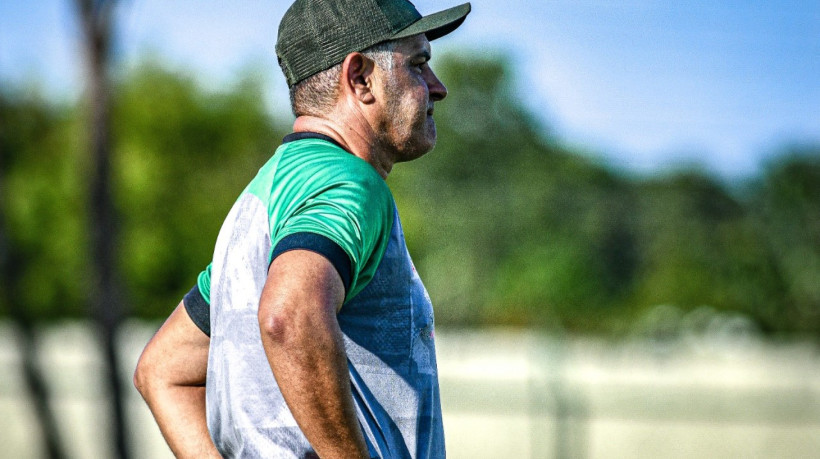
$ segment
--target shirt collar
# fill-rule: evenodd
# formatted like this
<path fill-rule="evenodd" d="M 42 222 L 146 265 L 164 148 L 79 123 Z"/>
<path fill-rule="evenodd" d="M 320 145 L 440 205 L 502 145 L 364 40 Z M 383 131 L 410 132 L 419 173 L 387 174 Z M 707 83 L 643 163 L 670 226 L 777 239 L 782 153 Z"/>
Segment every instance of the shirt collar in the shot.
<path fill-rule="evenodd" d="M 285 136 L 283 139 L 283 144 L 300 140 L 309 139 L 314 139 L 323 140 L 331 143 L 347 151 L 341 144 L 332 138 L 326 135 L 313 132 L 295 132 Z"/>

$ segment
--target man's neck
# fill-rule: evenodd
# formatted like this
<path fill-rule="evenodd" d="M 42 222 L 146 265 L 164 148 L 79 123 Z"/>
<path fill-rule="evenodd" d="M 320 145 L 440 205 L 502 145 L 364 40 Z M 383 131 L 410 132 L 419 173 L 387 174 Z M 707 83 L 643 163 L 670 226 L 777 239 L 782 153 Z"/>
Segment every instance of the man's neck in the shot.
<path fill-rule="evenodd" d="M 368 162 L 385 180 L 392 169 L 393 164 L 383 150 L 378 148 L 376 140 L 368 129 L 357 129 L 353 126 L 340 124 L 328 119 L 312 116 L 300 116 L 294 121 L 293 132 L 313 132 L 328 136 L 340 144 L 346 151 Z"/>

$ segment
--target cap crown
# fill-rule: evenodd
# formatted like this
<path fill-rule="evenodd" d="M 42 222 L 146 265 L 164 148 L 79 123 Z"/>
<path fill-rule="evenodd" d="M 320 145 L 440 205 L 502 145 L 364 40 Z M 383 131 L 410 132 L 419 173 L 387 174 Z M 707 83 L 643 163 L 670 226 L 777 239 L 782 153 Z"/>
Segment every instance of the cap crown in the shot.
<path fill-rule="evenodd" d="M 281 67 L 290 86 L 307 77 L 341 62 L 347 54 L 365 49 L 380 42 L 391 38 L 403 29 L 419 20 L 422 16 L 410 2 L 405 0 L 297 0 L 286 13 L 280 24 L 276 51 Z"/>

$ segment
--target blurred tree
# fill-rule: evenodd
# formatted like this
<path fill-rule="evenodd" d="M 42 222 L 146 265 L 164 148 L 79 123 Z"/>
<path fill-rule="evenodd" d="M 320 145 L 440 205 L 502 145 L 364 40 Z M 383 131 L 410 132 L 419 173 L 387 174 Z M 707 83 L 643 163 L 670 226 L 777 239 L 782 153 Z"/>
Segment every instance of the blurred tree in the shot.
<path fill-rule="evenodd" d="M 702 171 L 685 171 L 650 177 L 625 177 L 561 142 L 524 108 L 508 62 L 501 56 L 474 57 L 464 53 L 440 58 L 435 69 L 451 91 L 447 99 L 435 108 L 440 144 L 421 160 L 398 166 L 388 180 L 396 198 L 411 252 L 437 307 L 437 321 L 447 325 L 517 325 L 564 328 L 580 332 L 624 333 L 659 304 L 669 304 L 684 314 L 703 305 L 728 313 L 744 313 L 767 331 L 817 331 L 820 240 L 816 211 L 819 182 L 816 149 L 774 164 L 748 188 L 736 192 Z M 236 197 L 289 131 L 289 117 L 276 118 L 265 109 L 262 83 L 249 75 L 215 91 L 205 90 L 187 73 L 169 70 L 149 60 L 120 74 L 113 92 L 113 199 L 121 216 L 118 261 L 133 314 L 147 318 L 164 318 L 210 260 L 218 228 Z M 25 261 L 19 270 L 20 302 L 39 318 L 81 315 L 83 296 L 89 287 L 84 226 L 88 158 L 80 153 L 78 109 L 42 105 L 45 115 L 26 114 L 30 103 L 21 98 L 5 98 L 14 155 L 6 172 L 8 241 Z"/>
<path fill-rule="evenodd" d="M 448 99 L 436 107 L 440 141 L 435 150 L 420 160 L 398 168 L 389 180 L 405 222 L 408 243 L 438 307 L 437 318 L 442 324 L 485 324 L 536 325 L 588 332 L 626 332 L 635 319 L 661 304 L 674 304 L 686 312 L 704 305 L 747 314 L 768 330 L 787 329 L 785 322 L 774 320 L 785 289 L 782 274 L 773 264 L 764 233 L 758 230 L 746 204 L 734 198 L 722 184 L 702 172 L 686 171 L 648 179 L 623 177 L 560 143 L 523 108 L 507 63 L 501 56 L 474 57 L 449 55 L 438 61 L 437 71 L 450 90 Z"/>
<path fill-rule="evenodd" d="M 29 258 L 25 246 L 21 244 L 19 228 L 9 231 L 7 218 L 11 204 L 20 205 L 20 199 L 13 199 L 7 184 L 12 171 L 16 172 L 24 153 L 32 153 L 32 147 L 55 130 L 59 123 L 59 115 L 36 97 L 13 101 L 4 91 L 0 91 L 0 287 L 0 306 L 4 306 L 19 331 L 23 379 L 31 397 L 34 413 L 41 429 L 42 441 L 47 457 L 54 459 L 66 457 L 65 452 L 50 400 L 50 390 L 38 362 L 38 342 L 35 327 L 36 317 L 27 301 L 21 280 L 29 273 L 36 257 Z M 34 146 L 33 151 L 39 150 Z"/>
<path fill-rule="evenodd" d="M 658 305 L 674 305 L 685 311 L 707 306 L 720 310 L 741 311 L 764 323 L 768 309 L 779 302 L 782 295 L 782 284 L 768 257 L 765 240 L 755 228 L 745 206 L 734 198 L 715 180 L 703 173 L 695 171 L 685 171 L 647 181 L 639 185 L 640 240 L 642 244 L 642 262 L 632 304 L 647 307 Z"/>
<path fill-rule="evenodd" d="M 770 164 L 755 188 L 749 206 L 755 216 L 768 244 L 766 248 L 775 270 L 784 285 L 781 301 L 773 301 L 765 310 L 765 319 L 772 329 L 779 330 L 788 329 L 816 334 L 820 331 L 820 147 L 795 147 L 787 150 L 775 161 Z"/>
<path fill-rule="evenodd" d="M 102 341 L 105 382 L 110 393 L 111 427 L 115 457 L 126 459 L 131 456 L 125 416 L 125 392 L 120 376 L 120 359 L 116 342 L 120 326 L 127 313 L 126 298 L 122 291 L 121 277 L 116 262 L 118 254 L 119 236 L 118 212 L 114 205 L 111 166 L 112 158 L 110 55 L 113 41 L 114 15 L 115 0 L 75 0 L 82 32 L 87 78 L 88 144 L 90 163 L 88 174 L 89 196 L 88 221 L 90 265 L 89 299 L 92 317 Z"/>
<path fill-rule="evenodd" d="M 142 317 L 165 317 L 195 281 L 198 274 L 209 262 L 221 223 L 238 195 L 279 144 L 286 130 L 267 114 L 260 80 L 247 76 L 233 86 L 217 92 L 208 92 L 199 87 L 190 76 L 164 69 L 155 63 L 147 61 L 125 76 L 118 86 L 114 112 L 117 152 L 115 159 L 118 207 L 123 211 L 123 247 L 121 265 L 134 305 L 135 314 Z"/>
<path fill-rule="evenodd" d="M 287 130 L 285 123 L 272 119 L 265 109 L 261 81 L 248 76 L 221 91 L 206 91 L 190 77 L 147 61 L 124 74 L 115 84 L 113 108 L 112 196 L 119 214 L 120 245 L 117 254 L 131 313 L 141 318 L 165 318 L 210 260 L 216 236 L 226 213 L 245 185 L 277 147 Z M 0 127 L 5 178 L 2 191 L 8 247 L 19 254 L 15 271 L 19 303 L 38 321 L 87 316 L 87 293 L 90 289 L 87 222 L 89 158 L 83 151 L 84 111 L 78 107 L 57 106 L 35 96 L 25 96 L 27 88 L 0 92 Z"/>
<path fill-rule="evenodd" d="M 448 99 L 436 107 L 439 141 L 435 150 L 419 161 L 399 168 L 389 179 L 407 226 L 408 242 L 434 299 L 441 305 L 436 316 L 443 324 L 534 324 L 579 327 L 594 325 L 601 308 L 618 302 L 629 291 L 636 262 L 635 243 L 629 211 L 632 200 L 629 184 L 594 162 L 563 147 L 523 107 L 515 90 L 507 61 L 498 55 L 478 58 L 448 55 L 438 61 L 437 71 L 450 90 Z"/>
<path fill-rule="evenodd" d="M 51 320 L 66 317 L 78 317 L 86 314 L 87 268 L 86 257 L 79 255 L 86 248 L 85 217 L 85 195 L 82 176 L 84 165 L 77 154 L 78 125 L 74 110 L 68 107 L 55 106 L 40 98 L 35 91 L 22 88 L 12 92 L 8 86 L 8 91 L 0 91 L 0 130 L 2 137 L 0 152 L 3 157 L 4 181 L 1 199 L 4 203 L 4 212 L 9 250 L 15 254 L 14 274 L 18 288 L 14 288 L 16 301 L 36 320 Z"/>

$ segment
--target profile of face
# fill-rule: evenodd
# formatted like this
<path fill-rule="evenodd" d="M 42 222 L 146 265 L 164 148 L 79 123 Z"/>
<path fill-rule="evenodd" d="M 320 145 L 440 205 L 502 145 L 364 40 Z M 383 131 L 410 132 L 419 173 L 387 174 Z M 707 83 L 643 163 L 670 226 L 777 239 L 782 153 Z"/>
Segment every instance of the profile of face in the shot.
<path fill-rule="evenodd" d="M 393 153 L 395 162 L 409 161 L 418 158 L 431 150 L 436 144 L 436 126 L 433 117 L 434 104 L 447 96 L 447 89 L 434 73 L 429 64 L 431 57 L 430 43 L 423 34 L 399 40 L 394 48 L 392 70 L 377 69 L 377 77 L 374 90 L 381 107 L 377 130 L 378 139 L 382 146 Z"/>

